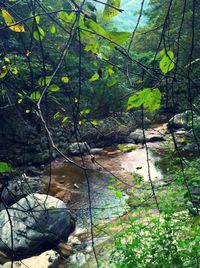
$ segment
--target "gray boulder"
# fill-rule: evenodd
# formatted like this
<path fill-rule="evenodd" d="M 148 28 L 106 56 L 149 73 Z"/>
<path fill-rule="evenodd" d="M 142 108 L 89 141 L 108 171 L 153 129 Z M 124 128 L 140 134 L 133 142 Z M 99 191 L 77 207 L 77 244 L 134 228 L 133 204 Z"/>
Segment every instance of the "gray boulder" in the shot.
<path fill-rule="evenodd" d="M 68 153 L 71 155 L 79 155 L 85 153 L 89 153 L 90 151 L 90 146 L 85 142 L 75 142 L 71 144 L 70 144 L 68 148 Z"/>
<path fill-rule="evenodd" d="M 130 134 L 127 138 L 127 142 L 132 143 L 144 143 L 144 138 L 143 131 L 140 129 L 136 129 L 134 132 L 130 133 Z"/>
<path fill-rule="evenodd" d="M 188 123 L 189 119 L 190 121 L 191 113 L 188 111 L 185 112 L 177 114 L 170 119 L 169 122 L 169 126 L 173 128 L 183 128 L 187 127 Z"/>
<path fill-rule="evenodd" d="M 40 194 L 31 194 L 24 198 L 23 198 L 6 210 L 2 210 L 0 213 L 0 227 L 1 225 L 0 234 L 1 239 L 0 242 L 0 250 L 10 257 L 12 256 L 16 260 L 36 255 L 46 250 L 53 248 L 62 241 L 66 242 L 70 233 L 74 230 L 74 222 L 69 211 L 63 201 L 48 195 Z"/>
<path fill-rule="evenodd" d="M 148 142 L 155 142 L 164 141 L 165 139 L 163 135 L 164 134 L 162 134 L 155 130 L 147 130 L 146 132 L 145 130 L 145 135 L 147 143 Z"/>
<path fill-rule="evenodd" d="M 146 142 L 152 142 L 161 141 L 165 140 L 164 136 L 157 131 L 153 130 L 146 130 L 145 132 L 145 136 Z M 136 129 L 135 131 L 130 134 L 127 138 L 127 141 L 130 142 L 140 143 L 144 143 L 144 137 L 143 130 L 141 129 Z"/>
<path fill-rule="evenodd" d="M 90 150 L 90 154 L 95 154 L 93 155 L 98 154 L 104 153 L 103 152 L 103 148 L 93 148 L 91 149 Z"/>
<path fill-rule="evenodd" d="M 21 177 L 23 178 L 17 178 L 8 182 L 8 186 L 5 187 L 2 193 L 1 198 L 5 204 L 10 206 L 18 201 L 22 198 L 32 193 L 35 193 L 39 191 L 40 187 L 40 181 L 39 177 L 27 177 L 25 174 Z"/>
<path fill-rule="evenodd" d="M 91 144 L 95 147 L 99 146 L 101 147 L 113 144 L 114 143 L 119 143 L 125 141 L 127 136 L 136 128 L 136 123 L 133 115 L 129 113 L 123 113 L 119 115 L 111 116 L 107 117 L 102 120 L 98 120 L 96 126 L 92 126 L 91 123 L 85 123 L 80 129 L 81 135 L 83 139 Z"/>
<path fill-rule="evenodd" d="M 191 128 L 192 126 L 192 115 L 191 111 L 185 111 L 185 112 L 177 114 L 169 120 L 169 121 L 168 127 L 175 128 L 173 129 L 184 128 Z M 195 113 L 193 113 L 193 120 L 194 128 L 198 127 L 200 123 L 200 116 Z"/>

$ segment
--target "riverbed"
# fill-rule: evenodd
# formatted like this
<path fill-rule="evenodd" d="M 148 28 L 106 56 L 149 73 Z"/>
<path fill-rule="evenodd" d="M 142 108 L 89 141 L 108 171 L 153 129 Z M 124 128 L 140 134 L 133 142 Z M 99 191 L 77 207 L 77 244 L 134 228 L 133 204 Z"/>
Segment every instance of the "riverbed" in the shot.
<path fill-rule="evenodd" d="M 125 152 L 120 151 L 117 147 L 108 147 L 103 149 L 100 154 L 95 155 L 95 161 L 94 156 L 86 155 L 81 159 L 80 157 L 73 157 L 73 160 L 80 165 L 83 161 L 88 170 L 84 170 L 61 159 L 54 161 L 46 170 L 44 174 L 43 179 L 45 186 L 45 190 L 51 195 L 63 200 L 70 209 L 77 220 L 77 226 L 89 226 L 91 222 L 91 216 L 92 216 L 94 224 L 112 220 L 126 213 L 129 209 L 127 202 L 130 191 L 136 187 L 134 180 L 136 174 L 138 174 L 143 181 L 148 182 L 150 178 L 155 183 L 162 180 L 162 172 L 154 163 L 159 159 L 151 151 L 152 148 L 160 147 L 160 142 L 153 143 L 150 143 L 146 146 L 139 144 L 135 146 L 134 150 Z"/>

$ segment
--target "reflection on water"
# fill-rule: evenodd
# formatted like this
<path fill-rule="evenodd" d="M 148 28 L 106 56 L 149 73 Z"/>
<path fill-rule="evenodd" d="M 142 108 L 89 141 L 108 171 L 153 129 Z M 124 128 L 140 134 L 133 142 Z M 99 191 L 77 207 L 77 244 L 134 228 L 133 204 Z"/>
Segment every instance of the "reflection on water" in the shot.
<path fill-rule="evenodd" d="M 67 204 L 73 214 L 77 219 L 77 225 L 83 226 L 90 224 L 90 212 L 92 215 L 94 224 L 97 224 L 103 220 L 108 221 L 119 216 L 123 214 L 128 207 L 126 203 L 127 195 L 123 194 L 121 198 L 117 197 L 114 190 L 110 189 L 109 186 L 113 186 L 114 180 L 107 174 L 100 172 L 96 170 L 92 170 L 84 171 L 77 167 L 73 165 L 68 164 L 64 164 L 64 166 L 57 168 L 52 169 L 52 184 L 48 194 L 56 196 L 59 194 L 59 191 L 63 191 L 70 192 L 70 200 Z M 48 188 L 48 184 L 46 181 L 46 188 Z M 44 175 L 49 175 L 47 171 Z M 88 190 L 91 193 L 88 196 Z"/>
<path fill-rule="evenodd" d="M 162 174 L 160 170 L 155 166 L 155 161 L 156 159 L 150 151 L 148 156 L 148 163 L 147 161 L 147 155 L 146 150 L 145 148 L 141 148 L 143 149 L 136 150 L 126 154 L 124 158 L 125 158 L 123 162 L 122 163 L 122 168 L 123 168 L 127 171 L 133 173 L 137 173 L 143 177 L 144 181 L 148 181 L 149 179 L 149 170 L 152 181 L 160 180 L 162 178 Z M 149 167 L 148 169 L 148 164 L 149 162 Z"/>
<path fill-rule="evenodd" d="M 111 188 L 118 181 L 104 171 L 99 171 L 98 168 L 93 166 L 93 169 L 89 169 L 85 171 L 74 165 L 64 163 L 59 167 L 52 168 L 52 180 L 49 194 L 57 197 L 63 200 L 77 218 L 78 224 L 83 225 L 90 223 L 90 212 L 93 217 L 94 224 L 104 221 L 108 221 L 125 213 L 128 208 L 125 200 L 129 197 L 124 193 L 120 196 L 116 194 L 116 190 Z M 144 181 L 148 181 L 149 177 L 148 172 L 147 157 L 145 148 L 141 148 L 134 151 L 125 153 L 118 153 L 106 156 L 99 157 L 98 160 L 103 165 L 108 165 L 114 173 L 118 169 L 118 177 L 123 174 L 131 177 L 131 181 L 128 182 L 132 185 L 132 176 L 129 174 L 135 172 L 143 176 Z M 150 152 L 149 155 L 150 174 L 153 181 L 159 180 L 163 177 L 161 173 L 155 166 L 155 158 Z M 48 186 L 48 176 L 46 176 L 46 190 Z M 47 171 L 45 175 L 49 175 Z"/>

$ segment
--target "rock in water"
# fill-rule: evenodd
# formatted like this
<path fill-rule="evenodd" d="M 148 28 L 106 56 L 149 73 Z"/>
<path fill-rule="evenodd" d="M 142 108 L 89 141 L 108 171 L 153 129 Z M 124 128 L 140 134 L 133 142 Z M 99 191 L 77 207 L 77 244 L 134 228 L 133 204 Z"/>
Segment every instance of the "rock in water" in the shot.
<path fill-rule="evenodd" d="M 55 246 L 61 242 L 66 242 L 70 233 L 74 230 L 74 221 L 64 202 L 51 196 L 42 194 L 31 194 L 24 198 L 23 198 L 6 210 L 2 210 L 0 213 L 0 227 L 1 225 L 0 234 L 1 239 L 0 242 L 0 250 L 16 260 L 21 259 L 35 255 L 55 247 Z"/>

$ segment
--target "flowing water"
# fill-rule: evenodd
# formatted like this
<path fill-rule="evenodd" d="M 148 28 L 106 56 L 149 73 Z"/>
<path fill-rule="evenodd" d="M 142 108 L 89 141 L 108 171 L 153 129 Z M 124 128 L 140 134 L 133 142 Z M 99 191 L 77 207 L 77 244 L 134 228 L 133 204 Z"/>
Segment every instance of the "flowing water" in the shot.
<path fill-rule="evenodd" d="M 149 172 L 153 181 L 157 181 L 162 179 L 162 174 L 160 170 L 156 168 L 155 163 L 156 158 L 149 151 L 148 163 L 147 158 L 146 149 L 139 146 L 136 150 L 124 153 L 120 152 L 114 148 L 106 148 L 107 154 L 97 156 L 97 164 L 91 163 L 89 156 L 85 156 L 85 162 L 89 168 L 86 172 L 76 166 L 62 162 L 54 163 L 51 173 L 51 185 L 49 189 L 50 194 L 63 200 L 71 210 L 77 219 L 77 226 L 87 226 L 90 224 L 91 214 L 95 225 L 101 222 L 110 221 L 126 213 L 129 208 L 126 201 L 129 198 L 124 189 L 131 188 L 130 184 L 134 187 L 133 174 L 137 173 L 143 177 L 144 181 L 149 181 Z M 48 187 L 49 176 L 45 176 L 45 180 L 46 190 Z M 107 169 L 100 168 L 100 165 Z M 114 174 L 119 180 L 113 177 Z M 47 170 L 45 175 L 49 175 Z M 120 181 L 125 181 L 124 185 Z M 107 170 L 111 171 L 112 176 Z"/>

